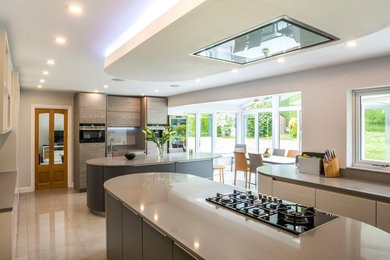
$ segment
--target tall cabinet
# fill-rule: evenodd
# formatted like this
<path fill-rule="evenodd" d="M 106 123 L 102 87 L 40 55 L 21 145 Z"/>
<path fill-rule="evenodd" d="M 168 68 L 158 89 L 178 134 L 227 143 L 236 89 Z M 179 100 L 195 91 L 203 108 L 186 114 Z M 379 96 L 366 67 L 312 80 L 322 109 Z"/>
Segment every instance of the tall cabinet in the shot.
<path fill-rule="evenodd" d="M 107 97 L 105 94 L 91 93 L 76 93 L 74 100 L 74 152 L 74 187 L 78 192 L 86 191 L 87 184 L 86 175 L 86 166 L 85 161 L 92 158 L 101 157 L 105 157 L 105 143 L 80 143 L 80 124 L 106 124 L 107 104 Z"/>
<path fill-rule="evenodd" d="M 19 110 L 20 90 L 18 73 L 14 71 L 6 31 L 0 29 L 0 195 L 1 199 L 0 208 L 0 239 L 1 243 L 0 250 L 0 259 L 13 259 L 15 255 L 18 212 L 18 205 L 19 201 L 18 190 L 18 136 L 18 128 Z"/>

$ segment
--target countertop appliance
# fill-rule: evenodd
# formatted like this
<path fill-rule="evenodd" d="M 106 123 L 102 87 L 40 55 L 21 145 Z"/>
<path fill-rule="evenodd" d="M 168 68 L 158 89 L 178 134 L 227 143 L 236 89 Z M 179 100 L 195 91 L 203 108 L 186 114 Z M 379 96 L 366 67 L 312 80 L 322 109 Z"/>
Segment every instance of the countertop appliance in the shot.
<path fill-rule="evenodd" d="M 80 123 L 79 128 L 79 143 L 104 143 L 105 141 L 105 124 L 98 124 Z"/>
<path fill-rule="evenodd" d="M 276 197 L 268 196 L 264 194 L 256 194 L 249 191 L 243 191 L 233 190 L 233 193 L 225 194 L 217 193 L 215 197 L 206 198 L 206 201 L 214 203 L 226 208 L 240 213 L 250 217 L 277 227 L 287 231 L 296 235 L 302 234 L 321 225 L 337 218 L 337 216 L 320 211 L 312 208 L 282 200 Z"/>

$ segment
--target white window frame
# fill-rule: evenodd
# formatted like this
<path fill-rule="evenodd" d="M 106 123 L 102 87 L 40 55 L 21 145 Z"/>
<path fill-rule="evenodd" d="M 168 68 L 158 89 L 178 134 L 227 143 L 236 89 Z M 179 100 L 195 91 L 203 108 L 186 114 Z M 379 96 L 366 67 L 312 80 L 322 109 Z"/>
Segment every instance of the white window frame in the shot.
<path fill-rule="evenodd" d="M 363 120 L 361 120 L 361 97 L 363 96 L 383 94 L 390 94 L 390 87 L 381 88 L 374 88 L 359 90 L 353 90 L 352 93 L 352 120 L 353 118 L 352 125 L 352 167 L 360 168 L 364 168 L 382 171 L 389 172 L 390 174 L 390 169 L 384 167 L 378 166 L 374 166 L 371 164 L 384 165 L 389 164 L 390 162 L 379 161 L 371 160 L 361 160 L 361 148 L 362 148 L 361 144 L 362 140 L 361 133 L 361 124 Z"/>
<path fill-rule="evenodd" d="M 241 138 L 239 139 L 243 145 L 245 142 L 245 115 L 255 115 L 255 130 L 258 134 L 258 119 L 259 113 L 271 112 L 273 118 L 272 125 L 273 129 L 272 136 L 272 148 L 270 149 L 280 148 L 280 112 L 291 111 L 297 111 L 298 128 L 297 131 L 297 140 L 298 150 L 302 151 L 301 132 L 301 106 L 280 107 L 279 100 L 281 95 L 286 93 L 272 95 L 272 108 L 264 108 L 245 110 L 251 103 L 244 106 L 241 115 Z M 256 147 L 257 153 L 261 152 L 263 151 L 259 151 L 259 135 L 255 135 Z"/>

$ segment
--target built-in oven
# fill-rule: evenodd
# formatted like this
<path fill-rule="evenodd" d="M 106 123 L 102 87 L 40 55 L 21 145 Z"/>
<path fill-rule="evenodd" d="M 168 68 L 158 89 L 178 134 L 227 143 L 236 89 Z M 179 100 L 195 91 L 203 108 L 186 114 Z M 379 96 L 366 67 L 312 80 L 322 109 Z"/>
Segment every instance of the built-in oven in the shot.
<path fill-rule="evenodd" d="M 79 126 L 79 143 L 104 143 L 105 141 L 105 124 L 93 124 L 81 123 Z"/>

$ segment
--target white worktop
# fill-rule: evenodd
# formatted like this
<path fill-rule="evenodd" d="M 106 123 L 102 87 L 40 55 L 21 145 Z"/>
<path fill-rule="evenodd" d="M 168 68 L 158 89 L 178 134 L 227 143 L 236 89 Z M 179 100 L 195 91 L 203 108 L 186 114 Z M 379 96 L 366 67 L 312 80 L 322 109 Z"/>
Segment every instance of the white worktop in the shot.
<path fill-rule="evenodd" d="M 225 193 L 232 192 L 234 187 L 191 175 L 174 173 L 144 173 L 117 177 L 109 180 L 104 185 L 106 190 L 119 199 L 126 205 L 160 228 L 165 233 L 173 239 L 178 241 L 201 257 L 207 259 L 342 259 L 387 259 L 390 254 L 390 234 L 367 224 L 348 218 L 340 217 L 324 225 L 298 236 L 293 235 L 287 232 L 206 201 L 206 197 L 215 196 L 216 192 Z"/>
<path fill-rule="evenodd" d="M 100 166 L 131 166 L 150 165 L 171 163 L 178 162 L 198 161 L 211 159 L 221 157 L 221 155 L 213 153 L 169 153 L 164 155 L 161 159 L 156 155 L 152 155 L 136 154 L 136 156 L 133 160 L 129 160 L 124 157 L 126 156 L 110 157 L 105 157 L 90 159 L 85 162 L 89 165 Z"/>
<path fill-rule="evenodd" d="M 354 178 L 346 177 L 327 178 L 323 175 L 304 173 L 299 172 L 299 169 L 294 165 L 272 165 L 268 164 L 257 168 L 258 173 L 267 176 L 274 178 L 274 179 L 302 185 L 317 188 L 339 192 L 385 202 L 390 202 L 390 183 L 377 182 Z"/>

